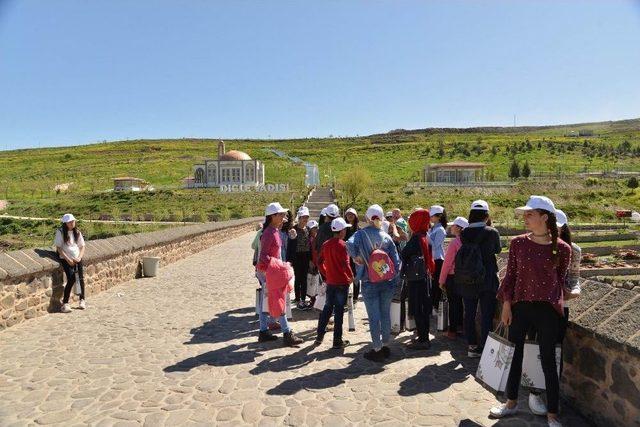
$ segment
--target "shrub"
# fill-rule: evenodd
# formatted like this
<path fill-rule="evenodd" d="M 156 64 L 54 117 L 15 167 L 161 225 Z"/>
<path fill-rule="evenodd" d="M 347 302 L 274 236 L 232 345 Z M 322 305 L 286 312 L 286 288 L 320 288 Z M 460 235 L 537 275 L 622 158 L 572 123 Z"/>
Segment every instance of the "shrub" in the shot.
<path fill-rule="evenodd" d="M 638 179 L 635 177 L 631 177 L 627 180 L 627 184 L 626 184 L 628 188 L 632 188 L 633 189 L 638 188 L 639 184 Z"/>
<path fill-rule="evenodd" d="M 585 185 L 589 187 L 599 185 L 599 180 L 596 178 L 591 177 L 586 179 Z"/>

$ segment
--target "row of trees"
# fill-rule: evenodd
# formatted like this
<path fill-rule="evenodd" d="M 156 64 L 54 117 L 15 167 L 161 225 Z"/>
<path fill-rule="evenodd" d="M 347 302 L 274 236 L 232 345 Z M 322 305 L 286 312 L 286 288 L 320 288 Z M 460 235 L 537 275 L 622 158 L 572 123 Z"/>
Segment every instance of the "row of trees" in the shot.
<path fill-rule="evenodd" d="M 528 161 L 525 161 L 521 168 L 519 163 L 514 159 L 510 167 L 508 176 L 513 180 L 520 178 L 520 177 L 527 178 L 531 175 L 531 169 L 529 165 Z"/>

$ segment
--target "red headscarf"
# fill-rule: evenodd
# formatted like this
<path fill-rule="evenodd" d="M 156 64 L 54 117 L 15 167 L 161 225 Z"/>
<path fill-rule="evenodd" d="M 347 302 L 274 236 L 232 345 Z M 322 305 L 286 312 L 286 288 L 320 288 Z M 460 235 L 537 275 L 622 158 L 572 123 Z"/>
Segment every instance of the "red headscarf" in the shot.
<path fill-rule="evenodd" d="M 423 255 L 425 260 L 425 264 L 428 270 L 432 275 L 435 271 L 435 263 L 433 259 L 430 247 L 427 239 L 426 234 L 430 227 L 430 215 L 428 211 L 424 209 L 419 209 L 412 213 L 409 218 L 409 225 L 413 233 L 418 235 Z"/>

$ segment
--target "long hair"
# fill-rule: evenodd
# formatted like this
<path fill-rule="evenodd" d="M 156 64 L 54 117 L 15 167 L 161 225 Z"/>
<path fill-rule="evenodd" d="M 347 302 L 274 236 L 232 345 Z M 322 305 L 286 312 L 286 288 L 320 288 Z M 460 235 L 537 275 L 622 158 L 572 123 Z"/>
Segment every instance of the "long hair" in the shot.
<path fill-rule="evenodd" d="M 70 241 L 69 231 L 65 223 L 62 223 L 61 229 L 62 231 L 63 237 L 63 241 L 68 244 Z M 79 236 L 79 231 L 77 227 L 77 225 L 76 224 L 72 230 L 74 241 L 76 244 Z"/>
<path fill-rule="evenodd" d="M 567 224 L 565 224 L 560 228 L 559 232 L 559 236 L 561 240 L 562 240 L 571 246 L 572 242 L 572 238 L 571 231 Z"/>
<path fill-rule="evenodd" d="M 354 230 L 358 230 L 359 224 L 359 220 L 358 215 L 354 214 L 353 215 L 354 219 L 352 223 L 350 224 L 352 225 L 351 229 Z"/>
<path fill-rule="evenodd" d="M 319 225 L 321 225 L 325 222 L 326 216 L 321 214 L 319 217 L 318 222 Z"/>
<path fill-rule="evenodd" d="M 265 230 L 271 223 L 271 222 L 273 215 L 268 215 L 266 216 L 265 217 L 265 221 L 264 221 L 262 229 Z"/>
<path fill-rule="evenodd" d="M 488 220 L 489 222 L 489 212 L 482 210 L 476 209 L 472 209 L 471 211 L 470 209 L 468 220 L 469 224 L 479 222 L 483 222 L 487 223 Z"/>
<path fill-rule="evenodd" d="M 289 231 L 293 226 L 293 215 L 291 211 L 292 210 L 288 210 L 286 216 L 286 221 L 282 225 L 281 231 L 285 232 L 285 233 Z"/>
<path fill-rule="evenodd" d="M 559 263 L 558 247 L 558 243 L 559 231 L 557 225 L 555 213 L 540 209 L 537 210 L 542 214 L 546 214 L 548 216 L 546 224 L 547 228 L 551 235 L 552 243 L 551 241 L 552 253 L 552 262 L 554 267 L 557 267 Z"/>
<path fill-rule="evenodd" d="M 443 210 L 443 213 L 438 215 L 438 220 L 441 225 L 446 229 L 448 225 L 447 216 L 446 210 Z"/>

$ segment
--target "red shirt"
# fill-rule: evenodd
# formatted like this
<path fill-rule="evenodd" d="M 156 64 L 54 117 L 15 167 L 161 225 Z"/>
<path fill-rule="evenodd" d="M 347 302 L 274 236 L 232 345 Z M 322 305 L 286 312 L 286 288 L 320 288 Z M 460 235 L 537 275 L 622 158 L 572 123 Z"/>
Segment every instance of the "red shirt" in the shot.
<path fill-rule="evenodd" d="M 351 269 L 349 257 L 346 247 L 346 243 L 340 238 L 334 237 L 324 243 L 322 246 L 319 258 L 319 269 L 325 278 L 327 285 L 349 285 L 353 279 L 353 273 Z"/>
<path fill-rule="evenodd" d="M 568 270 L 571 254 L 571 246 L 558 238 L 558 253 L 559 261 L 558 266 L 554 267 L 551 259 L 552 255 L 551 243 L 546 245 L 535 243 L 524 234 L 513 239 L 510 244 L 508 262 L 506 274 L 498 291 L 497 298 L 502 301 L 509 301 L 513 303 L 521 301 L 536 301 L 549 302 L 563 316 L 563 305 L 562 290 Z"/>

